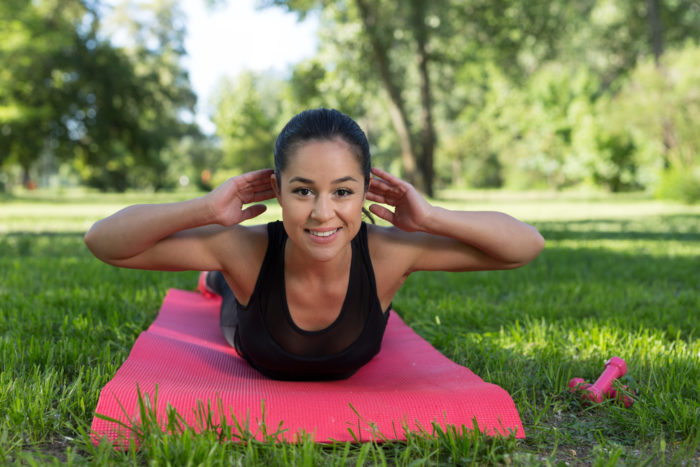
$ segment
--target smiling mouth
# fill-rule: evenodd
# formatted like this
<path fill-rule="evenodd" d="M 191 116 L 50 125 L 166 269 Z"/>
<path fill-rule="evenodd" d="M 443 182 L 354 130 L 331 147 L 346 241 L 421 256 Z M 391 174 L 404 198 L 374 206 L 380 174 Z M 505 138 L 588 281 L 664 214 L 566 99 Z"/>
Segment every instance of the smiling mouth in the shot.
<path fill-rule="evenodd" d="M 315 231 L 307 229 L 306 231 L 312 235 L 314 236 L 321 237 L 328 237 L 334 234 L 340 230 L 340 228 L 335 228 L 337 229 L 322 232 L 318 231 Z"/>

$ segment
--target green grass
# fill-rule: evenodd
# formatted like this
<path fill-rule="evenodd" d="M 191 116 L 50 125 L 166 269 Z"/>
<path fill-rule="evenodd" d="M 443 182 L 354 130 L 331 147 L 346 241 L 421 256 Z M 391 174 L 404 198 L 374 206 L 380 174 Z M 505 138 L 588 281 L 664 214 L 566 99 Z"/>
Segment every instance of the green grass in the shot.
<path fill-rule="evenodd" d="M 518 408 L 527 434 L 526 440 L 493 439 L 451 430 L 413 435 L 404 443 L 316 445 L 307 439 L 295 444 L 249 441 L 234 443 L 220 440 L 220 427 L 213 426 L 197 435 L 183 425 L 166 434 L 146 422 L 140 450 L 118 451 L 89 443 L 89 427 L 100 391 L 124 361 L 138 334 L 152 322 L 168 287 L 193 289 L 197 274 L 118 270 L 93 259 L 82 243 L 82 234 L 95 220 L 127 204 L 185 199 L 186 195 L 56 195 L 45 193 L 0 198 L 0 463 L 38 464 L 269 465 L 289 464 L 302 465 L 392 464 L 403 465 L 469 464 L 700 465 L 700 339 L 697 332 L 700 314 L 700 208 L 647 200 L 639 196 L 622 197 L 491 193 L 446 193 L 438 203 L 458 208 L 503 210 L 536 225 L 547 239 L 547 249 L 530 265 L 515 271 L 449 274 L 423 273 L 412 275 L 393 303 L 408 323 L 447 356 L 510 392 Z M 567 392 L 567 381 L 576 375 L 594 381 L 607 358 L 614 354 L 626 359 L 629 372 L 621 380 L 636 392 L 636 403 L 629 410 L 612 403 L 589 407 Z M 261 222 L 280 215 L 273 204 Z M 148 406 L 141 418 L 148 420 Z"/>

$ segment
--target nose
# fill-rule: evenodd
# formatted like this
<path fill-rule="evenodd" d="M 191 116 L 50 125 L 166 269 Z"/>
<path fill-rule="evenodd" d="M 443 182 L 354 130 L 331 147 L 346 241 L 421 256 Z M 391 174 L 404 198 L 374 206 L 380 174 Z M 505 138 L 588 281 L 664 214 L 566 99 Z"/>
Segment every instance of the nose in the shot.
<path fill-rule="evenodd" d="M 320 196 L 315 200 L 313 209 L 311 213 L 311 217 L 315 220 L 321 223 L 328 220 L 332 218 L 334 214 L 333 206 L 332 202 L 323 196 Z"/>

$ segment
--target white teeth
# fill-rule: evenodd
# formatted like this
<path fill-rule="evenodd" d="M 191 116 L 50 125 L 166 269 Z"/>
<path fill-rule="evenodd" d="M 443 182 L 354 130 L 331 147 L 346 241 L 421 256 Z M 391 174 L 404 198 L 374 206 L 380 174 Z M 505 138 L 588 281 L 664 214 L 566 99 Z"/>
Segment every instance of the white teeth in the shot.
<path fill-rule="evenodd" d="M 309 232 L 313 235 L 321 237 L 327 237 L 337 232 L 340 229 L 335 229 L 335 230 L 324 232 L 318 232 L 310 230 Z"/>

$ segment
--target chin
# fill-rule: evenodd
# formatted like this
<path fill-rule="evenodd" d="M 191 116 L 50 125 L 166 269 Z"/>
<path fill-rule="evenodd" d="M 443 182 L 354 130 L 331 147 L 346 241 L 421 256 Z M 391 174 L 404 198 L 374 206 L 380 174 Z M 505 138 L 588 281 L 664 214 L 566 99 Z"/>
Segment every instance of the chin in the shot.
<path fill-rule="evenodd" d="M 316 244 L 306 238 L 304 244 L 304 248 L 309 256 L 315 260 L 324 262 L 326 261 L 330 261 L 338 257 L 338 255 L 342 253 L 346 247 L 350 245 L 350 239 L 338 238 L 332 243 L 323 245 Z"/>

